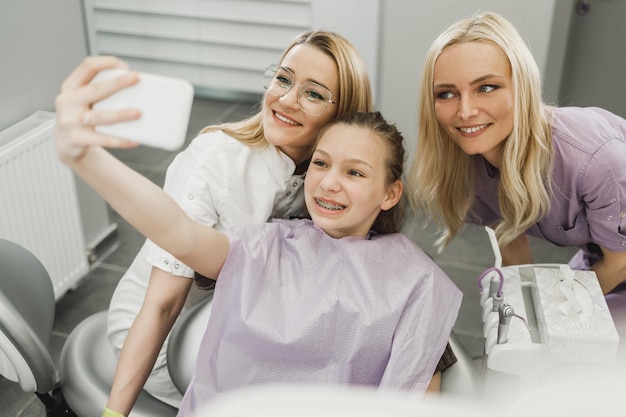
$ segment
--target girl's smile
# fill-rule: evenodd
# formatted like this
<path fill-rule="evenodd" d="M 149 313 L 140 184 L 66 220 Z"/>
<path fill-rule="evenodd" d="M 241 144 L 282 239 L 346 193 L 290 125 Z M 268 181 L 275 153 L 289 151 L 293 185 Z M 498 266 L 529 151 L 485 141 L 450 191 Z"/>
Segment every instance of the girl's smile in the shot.
<path fill-rule="evenodd" d="M 318 197 L 319 198 L 315 198 L 315 201 L 318 206 L 324 209 L 331 211 L 337 211 L 345 209 L 348 206 L 346 206 L 342 204 L 330 201 L 328 201 L 324 198 Z"/>
<path fill-rule="evenodd" d="M 387 171 L 386 167 L 388 152 L 382 139 L 364 127 L 337 124 L 329 128 L 321 137 L 314 152 L 305 180 L 305 199 L 312 221 L 331 236 L 337 238 L 348 236 L 366 236 L 380 211 L 389 209 L 395 205 L 402 191 L 394 192 L 396 185 L 391 186 L 387 185 Z"/>

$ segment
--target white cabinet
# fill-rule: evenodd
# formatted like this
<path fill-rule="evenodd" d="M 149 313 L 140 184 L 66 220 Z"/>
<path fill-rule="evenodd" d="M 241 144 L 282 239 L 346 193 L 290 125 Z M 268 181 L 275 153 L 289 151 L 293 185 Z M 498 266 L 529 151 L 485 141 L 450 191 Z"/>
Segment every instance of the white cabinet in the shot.
<path fill-rule="evenodd" d="M 261 77 L 266 66 L 277 61 L 285 47 L 298 33 L 316 28 L 336 31 L 350 40 L 363 54 L 373 79 L 376 75 L 378 27 L 378 0 L 355 0 L 340 2 L 329 0 L 181 0 L 84 0 L 90 55 L 115 55 L 129 63 L 134 69 L 187 79 L 199 90 L 223 90 L 242 93 L 262 93 Z"/>

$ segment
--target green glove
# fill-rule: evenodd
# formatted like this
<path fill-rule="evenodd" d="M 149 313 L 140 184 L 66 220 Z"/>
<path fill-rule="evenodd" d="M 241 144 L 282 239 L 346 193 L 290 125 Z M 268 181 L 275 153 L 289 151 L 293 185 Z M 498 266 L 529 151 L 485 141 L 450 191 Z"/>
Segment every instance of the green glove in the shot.
<path fill-rule="evenodd" d="M 123 414 L 119 413 L 109 409 L 110 408 L 105 407 L 104 411 L 101 417 L 125 417 Z"/>

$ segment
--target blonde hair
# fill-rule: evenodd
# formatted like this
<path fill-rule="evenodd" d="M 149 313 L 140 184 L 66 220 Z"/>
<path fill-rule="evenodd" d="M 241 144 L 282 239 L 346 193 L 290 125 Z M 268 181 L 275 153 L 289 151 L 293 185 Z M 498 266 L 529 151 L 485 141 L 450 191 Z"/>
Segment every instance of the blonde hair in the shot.
<path fill-rule="evenodd" d="M 333 59 L 338 70 L 339 80 L 339 92 L 337 100 L 337 117 L 350 112 L 365 112 L 373 110 L 373 99 L 369 77 L 366 66 L 359 52 L 348 40 L 338 34 L 327 31 L 316 30 L 300 34 L 290 43 L 281 56 L 279 64 L 291 49 L 298 45 L 306 44 L 316 48 Z M 262 112 L 240 121 L 207 126 L 200 131 L 203 133 L 220 130 L 249 146 L 258 147 L 267 146 L 268 142 L 265 138 L 262 121 Z"/>
<path fill-rule="evenodd" d="M 290 43 L 281 56 L 279 64 L 290 50 L 296 46 L 304 44 L 313 46 L 333 59 L 337 67 L 339 80 L 339 94 L 337 98 L 337 112 L 335 118 L 353 112 L 368 112 L 373 110 L 373 97 L 369 77 L 366 66 L 360 54 L 352 44 L 342 36 L 332 32 L 318 30 L 303 33 L 298 36 Z M 262 112 L 260 111 L 256 114 L 240 121 L 207 126 L 199 132 L 203 133 L 220 130 L 250 147 L 264 147 L 269 145 L 264 133 Z M 195 282 L 200 289 L 209 289 L 214 287 L 215 282 L 196 273 Z M 263 107 L 262 100 L 259 108 Z"/>
<path fill-rule="evenodd" d="M 438 122 L 435 113 L 433 82 L 435 63 L 444 49 L 451 45 L 468 42 L 489 42 L 500 48 L 507 57 L 511 66 L 515 105 L 513 129 L 504 144 L 501 156 L 498 198 L 502 219 L 495 229 L 499 244 L 505 246 L 539 220 L 550 209 L 552 157 L 551 108 L 543 102 L 540 72 L 532 54 L 514 26 L 502 16 L 488 12 L 456 22 L 435 39 L 427 54 L 421 86 L 417 151 L 410 170 L 411 203 L 417 215 L 432 219 L 439 226 L 441 233 L 437 243 L 441 251 L 464 226 L 475 198 L 475 182 L 474 171 L 478 155 L 467 155 L 452 140 Z"/>

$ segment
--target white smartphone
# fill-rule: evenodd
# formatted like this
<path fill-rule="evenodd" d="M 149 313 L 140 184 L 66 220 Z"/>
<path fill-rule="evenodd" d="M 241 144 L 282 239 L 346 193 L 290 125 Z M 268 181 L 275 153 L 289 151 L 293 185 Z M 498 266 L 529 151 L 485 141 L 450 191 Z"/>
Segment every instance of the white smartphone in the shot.
<path fill-rule="evenodd" d="M 141 110 L 142 116 L 136 120 L 108 125 L 96 125 L 96 131 L 136 142 L 149 146 L 156 147 L 172 151 L 180 148 L 184 143 L 186 136 L 194 94 L 193 86 L 187 80 L 139 72 L 140 79 L 138 83 L 114 94 L 92 105 L 94 110 L 109 109 L 135 108 Z M 128 71 L 119 69 L 102 70 L 91 82 L 96 82 L 122 75 Z"/>

